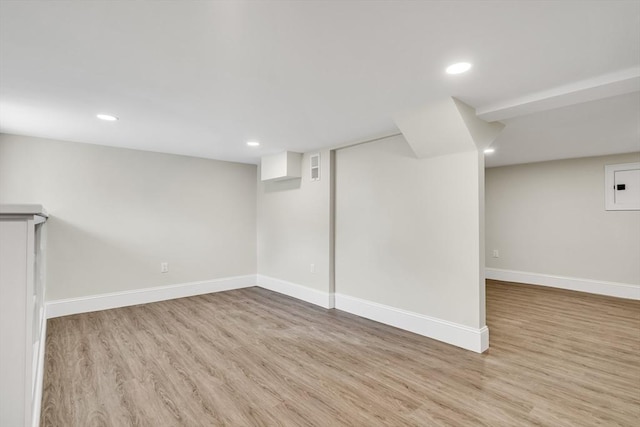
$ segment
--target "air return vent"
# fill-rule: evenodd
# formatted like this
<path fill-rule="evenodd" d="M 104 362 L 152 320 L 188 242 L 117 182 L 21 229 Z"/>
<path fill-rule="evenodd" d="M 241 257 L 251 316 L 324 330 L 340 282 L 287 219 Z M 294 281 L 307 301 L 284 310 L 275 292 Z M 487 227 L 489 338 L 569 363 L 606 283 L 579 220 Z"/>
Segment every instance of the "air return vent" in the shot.
<path fill-rule="evenodd" d="M 320 155 L 321 154 L 317 153 L 310 156 L 310 180 L 313 181 L 319 181 L 320 179 Z"/>

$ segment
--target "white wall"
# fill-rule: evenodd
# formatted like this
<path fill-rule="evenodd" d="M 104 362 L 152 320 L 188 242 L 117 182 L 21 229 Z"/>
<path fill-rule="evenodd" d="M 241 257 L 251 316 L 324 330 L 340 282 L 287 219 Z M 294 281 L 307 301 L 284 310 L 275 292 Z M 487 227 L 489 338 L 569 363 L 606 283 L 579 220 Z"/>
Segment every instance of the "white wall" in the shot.
<path fill-rule="evenodd" d="M 336 293 L 475 328 L 485 327 L 484 298 L 484 245 L 482 241 L 483 159 L 476 151 L 417 160 L 402 135 L 378 141 L 338 150 L 336 156 Z"/>
<path fill-rule="evenodd" d="M 0 203 L 42 203 L 52 215 L 48 225 L 47 300 L 58 299 L 250 274 L 256 274 L 256 166 L 195 158 L 2 134 L 0 138 Z M 164 261 L 169 262 L 169 272 L 161 274 L 158 266 Z"/>
<path fill-rule="evenodd" d="M 627 284 L 640 285 L 640 211 L 605 211 L 604 180 L 604 165 L 640 161 L 640 153 L 556 161 L 486 169 L 486 239 L 487 267 L 533 273 Z M 499 258 L 491 258 L 493 248 L 499 250 Z"/>
<path fill-rule="evenodd" d="M 310 182 L 309 161 L 310 153 L 304 153 L 302 161 L 302 178 L 272 182 L 260 182 L 258 173 L 258 236 L 257 240 L 258 254 L 258 274 L 266 276 L 324 292 L 331 292 L 331 240 L 332 236 L 331 221 L 331 206 L 330 151 L 320 151 L 321 159 L 321 180 Z M 311 264 L 315 264 L 315 272 L 311 273 Z"/>

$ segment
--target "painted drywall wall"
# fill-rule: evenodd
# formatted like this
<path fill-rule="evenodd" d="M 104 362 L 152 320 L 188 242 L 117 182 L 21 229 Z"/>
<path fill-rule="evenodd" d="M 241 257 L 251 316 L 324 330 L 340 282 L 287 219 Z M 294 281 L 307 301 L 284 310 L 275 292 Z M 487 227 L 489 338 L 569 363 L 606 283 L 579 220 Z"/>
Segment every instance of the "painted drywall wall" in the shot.
<path fill-rule="evenodd" d="M 310 181 L 310 155 L 315 153 L 304 153 L 302 160 L 302 178 L 271 182 L 258 181 L 257 210 L 258 233 L 257 237 L 258 259 L 258 274 L 266 276 L 324 292 L 331 292 L 331 270 L 332 266 L 331 245 L 332 234 L 331 223 L 332 219 L 330 150 L 320 151 L 320 160 L 321 172 L 319 181 Z"/>
<path fill-rule="evenodd" d="M 42 203 L 51 215 L 48 225 L 47 299 L 52 300 L 164 285 L 176 284 L 256 273 L 256 166 L 188 157 L 2 134 L 0 138 L 0 203 Z M 160 262 L 169 262 L 169 273 L 160 273 Z"/>
<path fill-rule="evenodd" d="M 544 162 L 486 169 L 486 239 L 487 267 L 575 278 L 640 285 L 640 211 L 605 211 L 604 180 L 604 165 L 640 161 L 640 153 Z M 499 250 L 499 258 L 492 258 L 493 249 Z"/>
<path fill-rule="evenodd" d="M 484 300 L 484 245 L 482 241 L 483 159 L 476 150 L 441 157 L 416 159 L 403 136 L 397 136 L 374 142 L 338 150 L 336 156 L 336 231 L 335 288 L 338 293 L 475 328 L 485 327 Z"/>

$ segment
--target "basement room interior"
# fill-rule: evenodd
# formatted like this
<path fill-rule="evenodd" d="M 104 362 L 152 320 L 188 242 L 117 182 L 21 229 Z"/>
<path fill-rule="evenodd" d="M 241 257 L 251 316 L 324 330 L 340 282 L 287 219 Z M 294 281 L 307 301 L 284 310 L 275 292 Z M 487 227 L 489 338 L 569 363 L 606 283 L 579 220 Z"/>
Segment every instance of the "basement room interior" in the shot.
<path fill-rule="evenodd" d="M 168 426 L 637 426 L 640 418 L 640 4 L 637 0 L 551 1 L 329 1 L 212 1 L 4 0 L 0 2 L 0 427 Z"/>

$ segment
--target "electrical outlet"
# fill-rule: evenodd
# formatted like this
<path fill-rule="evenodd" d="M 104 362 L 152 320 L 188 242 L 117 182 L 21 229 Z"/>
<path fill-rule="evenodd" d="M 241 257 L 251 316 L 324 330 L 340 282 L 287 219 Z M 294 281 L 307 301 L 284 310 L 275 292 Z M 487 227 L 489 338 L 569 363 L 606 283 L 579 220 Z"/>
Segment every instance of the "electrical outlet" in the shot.
<path fill-rule="evenodd" d="M 494 258 L 498 258 L 500 257 L 499 252 L 497 249 L 494 249 L 492 253 L 492 257 Z"/>
<path fill-rule="evenodd" d="M 310 271 L 311 273 L 315 273 L 315 264 L 310 264 Z"/>
<path fill-rule="evenodd" d="M 168 262 L 162 262 L 160 266 L 160 272 L 163 273 L 167 273 L 169 271 L 168 268 Z"/>

